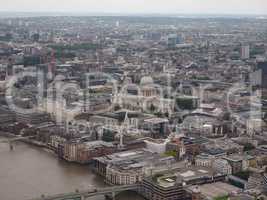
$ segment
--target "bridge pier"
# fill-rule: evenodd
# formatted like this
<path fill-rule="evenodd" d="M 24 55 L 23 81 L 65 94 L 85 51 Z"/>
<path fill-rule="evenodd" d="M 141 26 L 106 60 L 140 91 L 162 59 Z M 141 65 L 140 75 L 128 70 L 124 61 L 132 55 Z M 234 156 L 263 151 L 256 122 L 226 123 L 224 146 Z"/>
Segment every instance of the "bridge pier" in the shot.
<path fill-rule="evenodd" d="M 112 200 L 115 200 L 116 194 L 115 192 L 112 192 Z"/>
<path fill-rule="evenodd" d="M 87 191 L 82 191 L 82 192 L 77 189 L 75 193 L 69 193 L 56 195 L 47 197 L 46 199 L 44 195 L 40 198 L 34 200 L 42 200 L 47 199 L 51 200 L 66 199 L 74 199 L 85 200 L 92 197 L 101 195 L 102 196 L 104 195 L 107 200 L 115 200 L 117 195 L 121 192 L 130 190 L 137 191 L 140 186 L 139 184 L 135 184 L 133 185 L 127 185 L 108 187 L 95 189 L 91 189 Z"/>
<path fill-rule="evenodd" d="M 116 196 L 116 194 L 117 193 L 113 192 L 109 194 L 107 194 L 105 195 L 105 199 L 108 200 L 115 200 Z"/>
<path fill-rule="evenodd" d="M 11 141 L 8 142 L 9 144 L 10 151 L 13 151 L 14 150 L 14 146 Z"/>

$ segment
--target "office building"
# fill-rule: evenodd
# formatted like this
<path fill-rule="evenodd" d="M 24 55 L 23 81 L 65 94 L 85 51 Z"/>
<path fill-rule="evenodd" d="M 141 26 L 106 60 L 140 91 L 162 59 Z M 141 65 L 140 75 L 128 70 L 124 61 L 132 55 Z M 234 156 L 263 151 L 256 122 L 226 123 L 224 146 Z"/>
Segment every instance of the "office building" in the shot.
<path fill-rule="evenodd" d="M 213 166 L 212 166 L 214 170 L 220 173 L 228 175 L 232 174 L 232 168 L 230 164 L 229 164 L 227 160 L 223 159 L 215 159 L 213 163 Z"/>
<path fill-rule="evenodd" d="M 243 45 L 241 48 L 241 58 L 244 59 L 249 59 L 250 57 L 250 46 L 248 45 Z"/>

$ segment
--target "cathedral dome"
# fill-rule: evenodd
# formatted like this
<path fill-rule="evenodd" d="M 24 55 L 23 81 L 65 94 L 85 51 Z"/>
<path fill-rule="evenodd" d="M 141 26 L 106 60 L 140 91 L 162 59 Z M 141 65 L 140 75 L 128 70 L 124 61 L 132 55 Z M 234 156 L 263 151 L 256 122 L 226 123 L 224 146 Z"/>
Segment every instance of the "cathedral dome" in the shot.
<path fill-rule="evenodd" d="M 154 84 L 153 78 L 150 76 L 146 76 L 142 77 L 142 78 L 140 82 L 141 85 L 149 85 Z"/>

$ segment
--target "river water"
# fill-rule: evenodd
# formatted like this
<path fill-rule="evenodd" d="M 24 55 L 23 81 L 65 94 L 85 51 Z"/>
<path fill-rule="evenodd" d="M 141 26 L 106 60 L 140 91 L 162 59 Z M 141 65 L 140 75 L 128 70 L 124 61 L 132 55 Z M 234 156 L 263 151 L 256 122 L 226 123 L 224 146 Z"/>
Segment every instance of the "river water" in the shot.
<path fill-rule="evenodd" d="M 41 196 L 42 194 L 46 195 L 50 195 L 69 192 L 73 192 L 77 189 L 83 190 L 91 188 L 97 188 L 106 186 L 103 180 L 103 178 L 96 175 L 89 170 L 88 166 L 83 166 L 66 162 L 67 161 L 60 160 L 51 152 L 19 142 L 18 141 L 15 145 L 14 151 L 10 151 L 8 144 L 4 144 L 0 143 L 0 200 L 26 200 Z M 124 192 L 115 199 L 120 200 L 142 200 L 144 199 L 132 192 Z M 89 199 L 98 200 L 104 200 L 103 195 Z M 0 141 L 5 138 L 0 137 Z"/>

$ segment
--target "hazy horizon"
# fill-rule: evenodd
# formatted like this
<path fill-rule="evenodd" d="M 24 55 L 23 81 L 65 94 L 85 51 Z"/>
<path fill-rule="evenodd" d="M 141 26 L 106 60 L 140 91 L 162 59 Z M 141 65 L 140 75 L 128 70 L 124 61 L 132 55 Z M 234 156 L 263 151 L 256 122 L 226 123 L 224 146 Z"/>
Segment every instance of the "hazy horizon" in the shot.
<path fill-rule="evenodd" d="M 45 13 L 73 13 L 77 14 L 79 13 L 88 14 L 92 13 L 137 14 L 194 14 L 199 15 L 203 14 L 212 15 L 263 15 L 267 14 L 267 0 L 191 0 L 158 0 L 154 1 L 150 0 L 66 0 L 56 0 L 37 1 L 31 0 L 12 0 L 6 1 L 0 0 L 0 2 L 2 1 L 0 12 L 16 12 Z"/>

